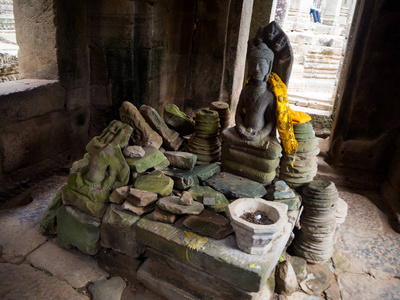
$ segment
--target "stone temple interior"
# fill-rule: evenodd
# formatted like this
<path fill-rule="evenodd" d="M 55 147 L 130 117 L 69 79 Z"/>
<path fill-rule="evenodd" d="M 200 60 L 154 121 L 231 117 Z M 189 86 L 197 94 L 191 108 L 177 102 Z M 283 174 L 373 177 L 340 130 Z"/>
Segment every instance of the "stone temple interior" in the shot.
<path fill-rule="evenodd" d="M 85 155 L 85 146 L 114 120 L 120 120 L 120 107 L 126 101 L 140 108 L 143 104 L 152 107 L 161 115 L 167 105 L 174 104 L 189 116 L 216 101 L 226 102 L 234 114 L 245 79 L 247 43 L 252 22 L 252 12 L 267 5 L 266 15 L 292 2 L 304 7 L 304 0 L 279 1 L 239 0 L 96 0 L 71 1 L 41 0 L 37 1 L 14 1 L 15 25 L 19 50 L 20 80 L 0 83 L 0 225 L 0 282 L 15 282 L 0 288 L 1 299 L 31 298 L 36 299 L 149 299 L 235 299 L 339 299 L 396 299 L 400 298 L 399 281 L 399 266 L 397 260 L 400 223 L 400 98 L 397 82 L 400 77 L 400 35 L 400 3 L 393 0 L 356 0 L 348 42 L 337 87 L 334 106 L 334 122 L 329 139 L 319 141 L 322 155 L 316 179 L 333 181 L 339 189 L 339 196 L 349 203 L 349 220 L 355 225 L 344 224 L 347 229 L 339 240 L 363 243 L 362 237 L 370 236 L 386 267 L 379 268 L 372 264 L 363 271 L 368 278 L 364 281 L 353 275 L 333 276 L 329 289 L 312 291 L 304 298 L 304 287 L 293 296 L 278 295 L 259 285 L 271 281 L 259 275 L 257 268 L 265 262 L 256 255 L 255 262 L 247 261 L 250 267 L 239 269 L 237 278 L 226 278 L 217 252 L 212 259 L 201 260 L 210 253 L 195 256 L 201 245 L 194 245 L 195 250 L 179 250 L 176 255 L 193 259 L 190 269 L 180 261 L 171 262 L 177 282 L 188 289 L 183 291 L 144 276 L 138 281 L 136 272 L 146 258 L 120 257 L 111 250 L 101 250 L 97 258 L 105 271 L 94 265 L 89 258 L 76 250 L 69 251 L 70 264 L 81 266 L 74 273 L 96 272 L 85 280 L 67 281 L 69 286 L 61 286 L 51 267 L 39 267 L 34 271 L 24 269 L 40 263 L 32 251 L 45 244 L 46 257 L 59 254 L 54 237 L 40 237 L 35 243 L 29 240 L 39 234 L 38 222 L 58 190 L 65 183 L 70 166 Z M 167 260 L 159 248 L 169 246 L 156 238 L 150 242 L 146 270 L 167 277 L 166 271 L 157 269 L 159 261 Z M 44 288 L 28 292 L 14 284 L 22 278 L 15 275 L 25 273 L 31 278 L 38 278 L 32 285 Z M 29 250 L 18 244 L 12 250 L 9 234 L 22 237 Z M 374 288 L 375 293 L 362 293 L 371 286 L 384 281 L 391 293 Z M 390 233 L 373 235 L 380 227 L 391 232 L 385 247 L 378 243 Z M 114 290 L 122 277 L 129 290 L 119 294 Z M 141 229 L 136 232 L 137 236 L 146 236 L 149 224 L 142 222 Z M 351 217 L 352 207 L 363 207 L 364 212 Z M 12 223 L 16 210 L 21 213 L 20 222 Z M 218 241 L 213 246 L 224 250 L 227 244 Z M 324 273 L 314 265 L 308 271 L 317 274 Z M 334 254 L 336 267 L 344 258 Z M 257 26 L 266 26 L 271 19 L 266 18 Z M 379 265 L 381 261 L 374 256 L 368 259 Z M 34 208 L 34 212 L 20 212 L 25 207 Z M 223 279 L 222 284 L 214 282 L 214 276 Z M 363 229 L 363 234 L 352 236 L 359 228 Z M 106 280 L 106 287 L 93 285 Z M 380 218 L 386 219 L 385 225 L 375 221 Z M 371 195 L 369 203 L 365 202 L 365 194 Z M 176 240 L 177 244 L 185 242 L 182 236 Z M 165 232 L 175 230 L 165 224 Z M 46 205 L 35 200 L 47 199 Z M 280 241 L 279 247 L 284 248 L 286 243 Z M 39 276 L 38 269 L 47 271 Z M 212 290 L 208 295 L 207 282 Z"/>

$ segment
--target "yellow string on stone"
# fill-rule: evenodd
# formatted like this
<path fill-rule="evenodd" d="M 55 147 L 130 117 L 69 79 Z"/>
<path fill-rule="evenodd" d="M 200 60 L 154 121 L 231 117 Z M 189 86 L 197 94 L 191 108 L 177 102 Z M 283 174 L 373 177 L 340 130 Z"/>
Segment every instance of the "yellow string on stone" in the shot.
<path fill-rule="evenodd" d="M 269 77 L 268 82 L 270 85 L 271 91 L 274 93 L 277 100 L 277 107 L 276 111 L 277 121 L 277 128 L 286 154 L 294 154 L 297 150 L 298 143 L 294 135 L 293 125 L 289 103 L 287 96 L 287 91 L 286 86 L 276 73 L 272 72 Z"/>

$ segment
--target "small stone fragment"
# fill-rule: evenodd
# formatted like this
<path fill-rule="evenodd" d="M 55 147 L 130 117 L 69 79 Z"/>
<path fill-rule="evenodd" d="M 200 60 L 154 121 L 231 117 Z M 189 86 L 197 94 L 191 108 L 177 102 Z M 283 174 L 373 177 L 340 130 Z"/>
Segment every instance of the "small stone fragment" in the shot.
<path fill-rule="evenodd" d="M 202 182 L 208 179 L 212 176 L 216 174 L 221 172 L 221 167 L 220 163 L 213 163 L 211 164 L 207 164 L 203 165 L 195 166 L 193 170 L 193 173 L 198 176 L 199 180 Z"/>
<path fill-rule="evenodd" d="M 187 191 L 184 191 L 181 196 L 179 200 L 179 204 L 188 206 L 193 205 L 193 198 L 191 194 Z"/>
<path fill-rule="evenodd" d="M 330 281 L 331 280 L 330 275 L 327 270 L 326 270 L 320 269 L 322 270 L 317 270 L 309 274 L 306 280 L 305 281 L 306 286 L 314 293 L 317 295 L 321 294 L 324 291 L 329 287 Z"/>
<path fill-rule="evenodd" d="M 156 170 L 147 175 L 144 175 L 136 179 L 134 186 L 138 189 L 156 193 L 161 196 L 166 196 L 171 194 L 174 185 L 174 181 L 169 177 L 164 175 L 162 171 Z"/>
<path fill-rule="evenodd" d="M 222 193 L 218 192 L 210 187 L 206 186 L 194 186 L 188 190 L 191 194 L 194 200 L 203 203 L 203 198 L 205 193 L 206 194 L 211 195 L 215 200 L 215 205 L 211 206 L 207 206 L 207 209 L 216 212 L 216 213 L 223 212 L 228 208 L 229 202 L 226 198 Z"/>
<path fill-rule="evenodd" d="M 171 169 L 167 169 L 163 171 L 165 175 L 166 175 L 172 178 L 174 182 L 174 188 L 180 190 L 185 190 L 195 185 L 199 185 L 198 177 L 191 171 L 185 170 Z"/>
<path fill-rule="evenodd" d="M 188 135 L 193 133 L 195 129 L 194 125 L 194 121 L 177 107 L 176 105 L 172 104 L 167 104 L 164 108 L 164 119 L 167 124 L 183 135 Z"/>
<path fill-rule="evenodd" d="M 145 150 L 140 146 L 129 146 L 125 148 L 123 152 L 124 156 L 124 157 L 131 158 L 140 158 L 144 157 L 145 154 Z"/>
<path fill-rule="evenodd" d="M 99 281 L 89 286 L 89 290 L 92 294 L 93 300 L 120 300 L 126 285 L 125 281 L 120 277 L 112 277 L 111 279 Z"/>
<path fill-rule="evenodd" d="M 286 260 L 278 264 L 276 272 L 275 281 L 276 279 L 276 288 L 278 292 L 279 293 L 290 294 L 295 291 L 298 287 L 298 285 L 296 275 L 294 270 L 292 266 L 288 260 Z"/>
<path fill-rule="evenodd" d="M 157 206 L 153 214 L 153 218 L 156 222 L 157 221 L 165 223 L 172 224 L 176 221 L 177 217 L 178 216 L 174 214 L 164 210 Z"/>
<path fill-rule="evenodd" d="M 216 201 L 214 197 L 208 194 L 204 194 L 203 197 L 203 205 L 208 206 L 212 206 L 216 204 Z"/>
<path fill-rule="evenodd" d="M 129 186 L 124 186 L 114 190 L 110 195 L 109 197 L 109 201 L 113 203 L 120 204 L 124 202 L 126 198 L 126 194 L 127 194 L 130 188 Z"/>
<path fill-rule="evenodd" d="M 195 165 L 197 160 L 197 156 L 193 154 L 188 152 L 176 151 L 166 151 L 164 154 L 169 161 L 171 166 L 174 167 L 184 170 L 191 170 L 193 169 Z"/>
<path fill-rule="evenodd" d="M 211 211 L 205 210 L 200 215 L 196 216 L 190 216 L 186 218 L 182 221 L 182 224 L 194 232 L 203 236 L 207 236 L 211 237 L 215 239 L 222 239 L 224 238 L 233 232 L 232 226 L 230 225 L 230 221 L 225 217 Z"/>
<path fill-rule="evenodd" d="M 193 202 L 193 205 L 190 206 L 184 205 L 179 204 L 180 198 L 178 197 L 173 196 L 169 197 L 165 197 L 160 199 L 157 203 L 158 206 L 162 209 L 174 214 L 190 214 L 197 215 L 201 213 L 204 209 L 204 205 L 198 202 Z"/>
<path fill-rule="evenodd" d="M 153 146 L 148 146 L 150 147 L 144 147 L 145 153 L 144 157 L 140 158 L 126 158 L 126 161 L 131 169 L 135 172 L 142 173 L 158 165 L 164 161 L 165 157 L 162 152 L 157 149 L 157 148 Z"/>
<path fill-rule="evenodd" d="M 130 188 L 126 196 L 126 200 L 135 205 L 139 207 L 144 207 L 149 205 L 155 202 L 155 200 L 156 202 L 158 197 L 156 193 L 137 189 L 133 188 Z"/>
<path fill-rule="evenodd" d="M 140 216 L 146 213 L 148 213 L 154 210 L 156 206 L 156 204 L 155 203 L 144 207 L 139 207 L 127 201 L 126 201 L 122 204 L 122 208 L 125 210 L 131 211 Z"/>

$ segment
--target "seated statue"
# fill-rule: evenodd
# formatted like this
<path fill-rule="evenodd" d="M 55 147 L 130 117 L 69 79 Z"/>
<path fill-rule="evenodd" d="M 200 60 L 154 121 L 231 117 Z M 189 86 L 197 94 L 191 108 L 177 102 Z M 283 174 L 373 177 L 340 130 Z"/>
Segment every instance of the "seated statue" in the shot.
<path fill-rule="evenodd" d="M 279 92 L 286 89 L 285 84 L 289 78 L 292 59 L 292 51 L 287 37 L 276 23 L 273 22 L 266 27 L 261 27 L 256 36 L 248 42 L 248 63 L 249 79 L 247 84 L 243 89 L 240 96 L 235 116 L 236 126 L 225 130 L 222 134 L 223 145 L 221 161 L 224 169 L 228 172 L 260 182 L 266 185 L 270 184 L 276 175 L 276 169 L 279 165 L 282 148 L 276 137 L 277 121 L 281 120 L 289 110 L 288 103 Z M 280 122 L 279 132 L 286 129 L 286 123 Z M 284 81 L 276 74 L 271 71 L 279 72 Z M 279 110 L 280 115 L 276 115 Z M 288 137 L 286 142 L 290 141 Z"/>

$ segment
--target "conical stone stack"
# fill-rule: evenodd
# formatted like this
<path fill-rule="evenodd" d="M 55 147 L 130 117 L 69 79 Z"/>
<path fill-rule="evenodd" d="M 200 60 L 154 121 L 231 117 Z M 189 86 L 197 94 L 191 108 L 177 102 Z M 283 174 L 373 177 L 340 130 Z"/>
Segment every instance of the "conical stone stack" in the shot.
<path fill-rule="evenodd" d="M 317 159 L 316 155 L 321 151 L 318 147 L 318 141 L 316 137 L 311 123 L 307 122 L 308 123 L 297 124 L 293 124 L 295 137 L 298 142 L 297 153 L 288 155 L 284 154 L 280 163 L 280 173 L 279 178 L 284 181 L 292 188 L 297 188 L 311 182 L 316 175 L 317 171 Z"/>
<path fill-rule="evenodd" d="M 221 128 L 221 131 L 229 127 L 230 112 L 229 105 L 228 103 L 220 101 L 214 101 L 216 102 L 212 102 L 209 109 L 212 110 L 217 111 L 219 115 Z"/>
<path fill-rule="evenodd" d="M 332 256 L 334 249 L 334 235 L 336 228 L 336 206 L 339 198 L 337 190 L 333 182 L 313 181 L 303 188 L 302 195 L 304 210 L 301 216 L 300 222 L 301 228 L 299 232 L 296 236 L 293 245 L 294 250 L 297 255 L 305 259 L 310 263 L 321 263 L 329 260 Z"/>
<path fill-rule="evenodd" d="M 221 156 L 221 144 L 219 140 L 220 128 L 220 121 L 219 117 L 218 112 L 212 110 L 204 109 L 196 112 L 195 127 L 195 131 L 190 138 L 186 146 L 187 151 L 193 153 L 197 155 L 197 164 L 202 164 L 211 163 L 219 160 Z"/>

